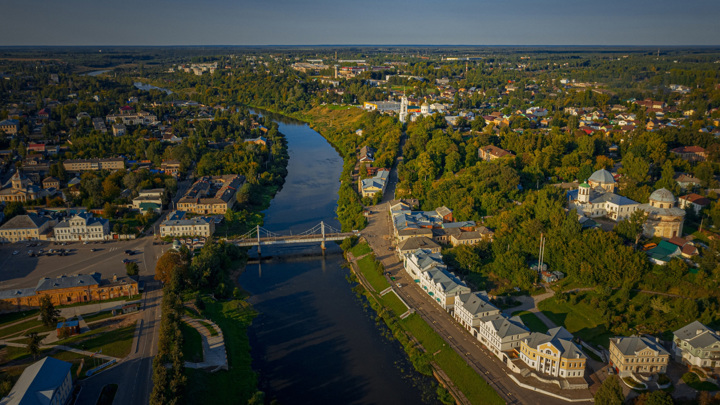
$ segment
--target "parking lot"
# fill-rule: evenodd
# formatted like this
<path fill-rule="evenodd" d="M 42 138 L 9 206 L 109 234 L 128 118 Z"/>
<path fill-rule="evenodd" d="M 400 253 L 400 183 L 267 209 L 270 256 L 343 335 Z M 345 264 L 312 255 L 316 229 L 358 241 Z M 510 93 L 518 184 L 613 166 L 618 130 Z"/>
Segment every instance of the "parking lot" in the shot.
<path fill-rule="evenodd" d="M 102 274 L 102 278 L 110 278 L 115 273 L 120 277 L 127 275 L 123 258 L 138 263 L 141 277 L 153 275 L 157 259 L 170 245 L 153 244 L 153 239 L 149 237 L 128 241 L 90 242 L 86 244 L 79 242 L 69 243 L 65 245 L 46 241 L 20 242 L 0 246 L 0 290 L 15 288 L 35 287 L 39 280 L 45 277 L 53 278 L 65 275 L 98 273 Z M 65 256 L 58 253 L 48 254 L 50 249 L 57 250 L 62 249 L 66 251 Z M 44 252 L 40 255 L 31 256 L 28 251 L 32 250 L 36 255 L 42 248 Z M 126 255 L 125 250 L 133 250 L 133 255 Z"/>

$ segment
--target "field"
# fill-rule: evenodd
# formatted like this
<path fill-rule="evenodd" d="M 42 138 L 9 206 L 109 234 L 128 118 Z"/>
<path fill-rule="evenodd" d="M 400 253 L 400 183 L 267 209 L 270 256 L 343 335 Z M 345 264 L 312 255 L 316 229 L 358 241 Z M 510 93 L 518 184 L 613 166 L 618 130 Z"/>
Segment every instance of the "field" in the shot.
<path fill-rule="evenodd" d="M 534 313 L 527 311 L 520 311 L 512 313 L 512 316 L 519 316 L 525 325 L 533 332 L 537 332 L 546 333 L 548 328 Z"/>
<path fill-rule="evenodd" d="M 185 360 L 191 362 L 201 362 L 203 359 L 202 337 L 198 331 L 184 322 L 180 322 L 180 328 L 183 338 L 182 352 Z"/>
<path fill-rule="evenodd" d="M 407 311 L 407 307 L 393 292 L 389 292 L 381 297 L 379 297 L 383 304 L 390 309 L 391 309 L 394 314 L 398 317 Z"/>
<path fill-rule="evenodd" d="M 567 302 L 559 302 L 555 296 L 542 301 L 538 305 L 539 309 L 552 321 L 559 326 L 563 326 L 571 333 L 587 342 L 605 347 L 609 347 L 609 338 L 614 335 L 606 329 L 604 325 L 604 321 L 598 313 L 596 308 L 592 308 L 586 301 L 579 301 L 574 305 Z"/>
<path fill-rule="evenodd" d="M 432 361 L 436 362 L 454 383 L 473 404 L 503 404 L 504 402 L 490 385 L 463 360 L 419 315 L 413 314 L 400 322 L 404 328 L 410 332 L 424 346 L 426 353 L 432 354 Z"/>
<path fill-rule="evenodd" d="M 378 293 L 390 286 L 389 282 L 376 269 L 375 264 L 376 266 L 375 258 L 371 255 L 357 261 L 358 267 L 363 275 L 372 286 Z"/>

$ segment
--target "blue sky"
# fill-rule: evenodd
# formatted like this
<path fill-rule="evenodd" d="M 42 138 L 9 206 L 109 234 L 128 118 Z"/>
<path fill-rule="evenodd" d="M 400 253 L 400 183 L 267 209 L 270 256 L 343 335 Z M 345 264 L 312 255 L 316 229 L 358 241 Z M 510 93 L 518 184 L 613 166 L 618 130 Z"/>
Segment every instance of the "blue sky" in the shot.
<path fill-rule="evenodd" d="M 3 0 L 0 6 L 4 17 L 0 29 L 0 45 L 301 45 L 324 44 L 444 44 L 491 45 L 720 45 L 720 0 L 611 0 L 599 1 L 577 0 L 436 0 L 390 1 L 371 0 L 359 1 L 335 0 L 126 0 Z"/>

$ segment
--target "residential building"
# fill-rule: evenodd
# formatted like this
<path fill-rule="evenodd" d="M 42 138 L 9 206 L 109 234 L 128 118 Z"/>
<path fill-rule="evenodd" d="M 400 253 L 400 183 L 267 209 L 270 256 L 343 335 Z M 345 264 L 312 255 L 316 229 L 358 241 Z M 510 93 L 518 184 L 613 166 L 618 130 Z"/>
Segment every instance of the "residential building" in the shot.
<path fill-rule="evenodd" d="M 440 253 L 441 247 L 431 239 L 425 236 L 421 236 L 407 239 L 398 243 L 397 251 L 400 256 L 411 253 L 419 249 L 423 249 L 431 251 L 433 253 Z"/>
<path fill-rule="evenodd" d="M 450 244 L 454 247 L 461 245 L 473 245 L 483 240 L 484 236 L 480 232 L 476 231 L 464 232 L 461 231 L 456 234 L 451 234 L 449 240 L 450 238 Z"/>
<path fill-rule="evenodd" d="M 43 179 L 42 184 L 43 189 L 47 189 L 52 188 L 59 189 L 60 187 L 60 182 L 57 178 L 50 176 Z"/>
<path fill-rule="evenodd" d="M 489 145 L 479 148 L 478 153 L 480 159 L 484 160 L 489 161 L 505 157 L 514 157 L 514 154 L 501 148 L 497 147 L 493 145 Z"/>
<path fill-rule="evenodd" d="M 5 119 L 7 120 L 0 121 L 0 132 L 3 132 L 8 135 L 17 135 L 17 134 L 19 130 L 19 121 L 14 119 Z"/>
<path fill-rule="evenodd" d="M 245 180 L 244 176 L 238 175 L 225 175 L 221 176 L 205 176 L 198 179 L 178 202 L 177 207 L 180 210 L 197 214 L 223 214 L 235 204 L 238 190 L 244 184 Z"/>
<path fill-rule="evenodd" d="M 48 356 L 32 364 L 25 369 L 6 397 L 0 399 L 0 405 L 63 405 L 67 403 L 73 391 L 72 363 L 56 359 Z"/>
<path fill-rule="evenodd" d="M 682 252 L 681 248 L 674 244 L 666 240 L 662 240 L 654 247 L 646 251 L 646 255 L 647 254 L 650 261 L 656 264 L 660 265 L 664 265 L 675 257 L 680 256 Z"/>
<path fill-rule="evenodd" d="M 583 377 L 587 358 L 579 347 L 574 343 L 572 334 L 562 327 L 556 327 L 545 333 L 534 332 L 522 340 L 520 346 L 520 359 L 531 368 L 540 373 L 562 378 Z"/>
<path fill-rule="evenodd" d="M 116 124 L 112 124 L 112 131 L 114 136 L 122 136 L 126 134 L 127 129 L 125 125 L 124 124 L 120 124 L 114 123 Z"/>
<path fill-rule="evenodd" d="M 359 161 L 363 163 L 370 163 L 374 162 L 374 158 L 376 151 L 376 149 L 366 145 L 367 146 L 363 146 L 360 150 L 359 157 Z"/>
<path fill-rule="evenodd" d="M 63 165 L 66 171 L 71 172 L 93 171 L 102 170 L 120 170 L 125 169 L 125 162 L 123 158 L 109 158 L 105 159 L 70 159 L 63 161 Z"/>
<path fill-rule="evenodd" d="M 204 218 L 198 217 L 188 219 L 170 219 L 161 223 L 160 228 L 160 237 L 193 237 L 197 236 L 204 237 L 209 237 L 213 235 L 215 230 L 215 225 L 214 221 L 209 221 Z"/>
<path fill-rule="evenodd" d="M 701 181 L 697 178 L 691 175 L 682 173 L 675 176 L 674 179 L 679 186 L 684 190 L 690 189 L 701 186 Z"/>
<path fill-rule="evenodd" d="M 47 234 L 54 222 L 46 217 L 30 213 L 26 215 L 18 215 L 10 219 L 0 227 L 0 242 L 5 243 L 12 243 L 27 240 L 38 240 L 47 238 Z"/>
<path fill-rule="evenodd" d="M 268 144 L 268 142 L 267 138 L 260 136 L 261 137 L 246 139 L 243 141 L 246 143 L 250 143 L 258 145 L 263 145 L 263 146 Z"/>
<path fill-rule="evenodd" d="M 687 195 L 679 197 L 678 202 L 679 208 L 684 209 L 691 207 L 698 215 L 701 210 L 710 206 L 710 200 L 695 193 L 692 193 Z"/>
<path fill-rule="evenodd" d="M 500 310 L 491 303 L 486 293 L 483 291 L 479 292 L 473 292 L 461 294 L 455 297 L 454 312 L 454 318 L 467 330 L 472 334 L 475 327 L 476 330 L 481 323 L 481 319 L 493 315 L 500 314 Z"/>
<path fill-rule="evenodd" d="M 118 121 L 125 125 L 155 125 L 159 123 L 155 115 L 144 111 L 142 111 L 135 113 L 130 112 L 128 113 L 122 112 L 119 114 L 110 114 L 106 116 L 106 122 L 110 124 L 116 123 Z"/>
<path fill-rule="evenodd" d="M 40 280 L 35 288 L 13 289 L 0 291 L 0 311 L 19 311 L 39 307 L 42 297 L 46 295 L 50 297 L 51 301 L 54 305 L 67 305 L 80 302 L 101 301 L 121 297 L 125 297 L 138 294 L 138 282 L 130 277 L 120 278 L 116 276 L 108 280 L 103 280 L 98 272 L 90 275 L 80 274 L 69 276 L 62 276 L 54 279 L 44 278 Z"/>
<path fill-rule="evenodd" d="M 416 283 L 420 283 L 420 277 L 423 272 L 434 268 L 447 269 L 447 268 L 443 261 L 442 256 L 439 252 L 433 252 L 428 249 L 419 249 L 413 252 L 403 255 L 402 257 L 405 269 L 414 280 Z"/>
<path fill-rule="evenodd" d="M 424 237 L 433 239 L 433 235 L 434 229 L 423 228 L 421 229 L 404 229 L 397 232 L 397 242 L 400 243 L 408 239 L 413 238 L 417 238 Z"/>
<path fill-rule="evenodd" d="M 390 171 L 387 169 L 379 169 L 377 173 L 374 177 L 361 180 L 359 183 L 360 192 L 363 197 L 373 197 L 378 193 L 382 194 L 385 190 L 389 176 Z"/>
<path fill-rule="evenodd" d="M 639 205 L 637 209 L 647 212 L 647 217 L 643 229 L 643 234 L 647 237 L 659 237 L 666 238 L 681 237 L 682 233 L 685 215 L 685 210 L 676 207 L 677 200 L 669 190 L 663 188 L 653 192 L 649 198 L 649 203 Z"/>
<path fill-rule="evenodd" d="M 507 361 L 507 357 L 504 353 L 518 350 L 523 339 L 529 336 L 530 332 L 519 317 L 506 318 L 501 313 L 481 317 L 477 329 L 473 330 L 473 334 L 476 338 L 499 358 L 504 361 Z"/>
<path fill-rule="evenodd" d="M 165 174 L 170 175 L 176 177 L 178 176 L 181 168 L 181 164 L 179 161 L 175 160 L 170 160 L 166 161 L 163 161 L 161 165 L 161 169 Z"/>
<path fill-rule="evenodd" d="M 705 149 L 699 146 L 684 146 L 676 148 L 670 150 L 672 153 L 685 160 L 692 162 L 700 161 L 704 161 L 707 157 L 707 153 Z"/>
<path fill-rule="evenodd" d="M 67 241 L 99 241 L 106 240 L 110 234 L 109 220 L 102 218 L 95 218 L 92 213 L 85 212 L 77 214 L 71 218 L 63 220 L 54 227 L 55 240 L 60 242 Z"/>
<path fill-rule="evenodd" d="M 420 276 L 420 286 L 429 295 L 444 309 L 452 314 L 455 302 L 455 297 L 461 294 L 472 292 L 469 287 L 454 274 L 444 269 L 436 267 L 435 268 L 422 272 Z"/>
<path fill-rule="evenodd" d="M 647 337 L 632 336 L 628 337 L 610 338 L 610 366 L 614 368 L 617 373 L 620 377 L 625 377 L 634 374 L 647 374 L 666 373 L 669 361 L 670 353 L 666 351 L 658 341 Z"/>
<path fill-rule="evenodd" d="M 133 208 L 142 211 L 146 211 L 151 210 L 158 213 L 161 212 L 165 197 L 165 189 L 151 189 L 141 190 L 138 196 L 132 200 L 132 204 Z"/>
<path fill-rule="evenodd" d="M 673 333 L 673 350 L 677 360 L 681 362 L 705 368 L 715 368 L 720 367 L 720 334 L 716 331 L 707 327 L 698 321 L 694 321 Z"/>

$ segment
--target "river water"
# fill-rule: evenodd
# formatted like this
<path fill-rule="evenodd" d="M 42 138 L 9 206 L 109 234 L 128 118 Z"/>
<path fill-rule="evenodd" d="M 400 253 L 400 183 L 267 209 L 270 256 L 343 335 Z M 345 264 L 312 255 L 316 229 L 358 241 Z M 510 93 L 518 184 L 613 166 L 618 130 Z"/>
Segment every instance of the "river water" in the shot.
<path fill-rule="evenodd" d="M 414 371 L 399 343 L 383 336 L 387 331 L 381 321 L 377 324 L 374 312 L 361 297 L 356 296 L 346 278 L 349 274 L 338 246 L 329 242 L 326 254 L 307 255 L 320 252 L 320 245 L 286 248 L 281 252 L 263 247 L 263 256 L 274 255 L 274 259 L 257 264 L 249 264 L 239 280 L 243 288 L 252 294 L 249 300 L 260 314 L 248 330 L 252 350 L 253 368 L 260 373 L 260 388 L 272 399 L 276 399 L 282 404 L 408 404 L 435 403 L 432 380 Z M 302 232 L 323 221 L 339 229 L 335 215 L 342 159 L 321 135 L 302 123 L 274 117 L 280 125 L 279 129 L 287 138 L 289 151 L 288 174 L 283 188 L 275 197 L 265 213 L 264 227 L 268 230 Z"/>

